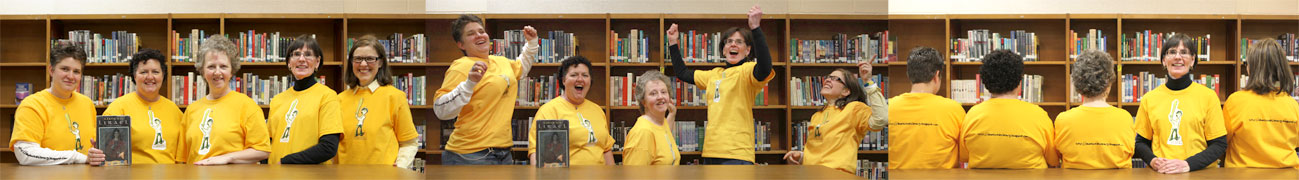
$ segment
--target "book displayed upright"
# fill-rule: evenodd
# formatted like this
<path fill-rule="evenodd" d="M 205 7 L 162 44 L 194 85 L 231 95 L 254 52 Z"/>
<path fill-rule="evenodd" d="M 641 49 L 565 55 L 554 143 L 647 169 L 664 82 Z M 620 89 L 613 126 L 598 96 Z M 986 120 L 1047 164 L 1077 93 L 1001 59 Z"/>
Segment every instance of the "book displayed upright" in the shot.
<path fill-rule="evenodd" d="M 98 131 L 96 147 L 102 150 L 105 156 L 104 165 L 131 165 L 131 150 L 130 143 L 131 137 L 130 128 L 131 118 L 128 116 L 97 116 L 97 131 Z"/>
<path fill-rule="evenodd" d="M 536 134 L 534 134 L 536 138 L 536 157 L 537 162 L 532 163 L 537 167 L 569 167 L 569 162 L 568 127 L 570 123 L 566 120 L 536 120 Z"/>

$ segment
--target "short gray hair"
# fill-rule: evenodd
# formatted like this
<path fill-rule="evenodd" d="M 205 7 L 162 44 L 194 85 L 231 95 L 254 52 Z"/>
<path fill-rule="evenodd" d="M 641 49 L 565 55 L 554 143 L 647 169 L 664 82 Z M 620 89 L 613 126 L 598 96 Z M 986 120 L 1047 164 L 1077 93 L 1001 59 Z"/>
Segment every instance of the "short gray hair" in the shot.
<path fill-rule="evenodd" d="M 1070 73 L 1075 90 L 1084 97 L 1097 97 L 1105 94 L 1106 88 L 1111 85 L 1115 78 L 1115 67 L 1112 59 L 1110 55 L 1103 51 L 1093 50 L 1089 50 L 1080 54 L 1074 63 Z"/>
<path fill-rule="evenodd" d="M 668 77 L 662 73 L 656 70 L 649 70 L 642 74 L 641 76 L 637 77 L 634 88 L 634 98 L 640 102 L 639 108 L 642 113 L 646 112 L 645 109 L 645 104 L 647 103 L 644 98 L 648 90 L 646 90 L 648 83 L 652 81 L 658 81 L 663 83 L 668 89 L 669 96 L 671 96 L 671 92 L 673 92 L 673 81 Z"/>
<path fill-rule="evenodd" d="M 208 59 L 207 58 L 207 54 L 215 52 L 221 52 L 225 54 L 232 65 L 231 76 L 239 70 L 240 66 L 238 58 L 239 54 L 238 49 L 231 40 L 222 35 L 212 35 L 203 41 L 203 42 L 200 46 L 198 57 L 194 65 L 197 70 L 201 72 L 202 67 Z"/>

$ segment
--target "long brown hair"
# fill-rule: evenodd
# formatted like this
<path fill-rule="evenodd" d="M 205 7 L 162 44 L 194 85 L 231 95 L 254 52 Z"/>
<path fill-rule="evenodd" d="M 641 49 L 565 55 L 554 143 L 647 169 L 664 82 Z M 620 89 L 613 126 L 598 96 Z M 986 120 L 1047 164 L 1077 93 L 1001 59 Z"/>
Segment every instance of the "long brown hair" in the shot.
<path fill-rule="evenodd" d="M 850 92 L 848 96 L 842 97 L 833 104 L 827 103 L 826 106 L 830 106 L 832 105 L 840 109 L 844 108 L 848 104 L 855 101 L 866 103 L 867 99 L 864 91 L 862 86 L 859 82 L 856 74 L 848 70 L 841 68 L 834 70 L 841 73 L 844 76 L 842 81 L 846 89 Z"/>
<path fill-rule="evenodd" d="M 1282 94 L 1293 92 L 1295 87 L 1294 76 L 1285 59 L 1280 46 L 1275 39 L 1268 38 L 1255 43 L 1250 46 L 1246 55 L 1249 78 L 1244 89 L 1249 90 L 1259 95 Z"/>
<path fill-rule="evenodd" d="M 350 64 L 354 61 L 353 56 L 355 50 L 361 47 L 370 47 L 375 50 L 378 55 L 378 59 L 376 63 L 379 63 L 379 67 L 376 73 L 373 81 L 377 81 L 382 86 L 392 84 L 393 80 L 391 76 L 391 68 L 388 63 L 388 58 L 384 47 L 378 43 L 377 38 L 372 35 L 365 35 L 358 39 L 356 43 L 348 50 L 346 60 L 347 65 L 344 72 L 348 74 L 345 81 L 348 87 L 362 86 L 354 73 L 352 73 L 354 67 Z"/>

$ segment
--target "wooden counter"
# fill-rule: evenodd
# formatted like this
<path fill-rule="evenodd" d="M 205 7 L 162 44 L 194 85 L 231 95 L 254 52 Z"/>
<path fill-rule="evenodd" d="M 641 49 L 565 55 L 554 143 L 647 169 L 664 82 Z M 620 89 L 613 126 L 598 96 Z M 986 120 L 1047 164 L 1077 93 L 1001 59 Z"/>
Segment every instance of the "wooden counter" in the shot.
<path fill-rule="evenodd" d="M 425 169 L 429 179 L 859 179 L 855 175 L 821 166 L 773 165 L 761 166 L 715 165 L 687 165 L 683 166 L 575 166 L 567 168 L 534 168 L 530 166 L 429 166 Z"/>
<path fill-rule="evenodd" d="M 15 163 L 0 163 L 0 179 L 23 179 L 27 180 L 48 179 L 425 179 L 424 175 L 413 171 L 399 168 L 389 165 L 272 165 L 250 164 L 211 166 L 186 165 L 182 164 L 114 166 L 65 165 L 49 166 L 22 166 Z"/>
<path fill-rule="evenodd" d="M 1161 174 L 1149 169 L 1121 169 L 1099 170 L 1080 170 L 1052 168 L 1050 169 L 1018 170 L 992 169 L 956 169 L 934 170 L 889 170 L 890 178 L 895 179 L 1050 179 L 1054 180 L 1071 179 L 1104 179 L 1108 180 L 1145 179 L 1283 179 L 1292 180 L 1299 179 L 1299 170 L 1291 168 L 1287 169 L 1230 168 L 1211 168 L 1187 173 L 1175 174 Z"/>

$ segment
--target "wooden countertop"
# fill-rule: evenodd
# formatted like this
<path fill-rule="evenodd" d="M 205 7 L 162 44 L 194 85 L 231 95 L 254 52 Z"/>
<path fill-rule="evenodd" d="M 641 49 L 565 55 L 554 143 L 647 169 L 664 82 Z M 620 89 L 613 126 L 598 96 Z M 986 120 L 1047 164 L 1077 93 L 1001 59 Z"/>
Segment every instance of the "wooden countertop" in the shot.
<path fill-rule="evenodd" d="M 861 177 L 822 166 L 773 165 L 759 166 L 721 165 L 648 166 L 574 166 L 567 168 L 534 168 L 530 166 L 426 166 L 426 172 L 429 179 L 856 179 Z"/>
<path fill-rule="evenodd" d="M 179 164 L 165 164 L 161 165 L 145 164 L 126 166 L 105 166 L 101 167 L 84 165 L 28 166 L 24 166 L 13 163 L 0 163 L 0 179 L 158 179 L 425 179 L 425 175 L 413 171 L 399 168 L 389 165 L 273 165 L 251 164 L 211 166 L 202 166 Z"/>
<path fill-rule="evenodd" d="M 889 170 L 889 176 L 893 179 L 1051 179 L 1055 180 L 1070 179 L 1104 179 L 1108 180 L 1143 179 L 1283 179 L 1292 180 L 1299 179 L 1299 169 L 1290 168 L 1286 169 L 1233 168 L 1211 168 L 1187 173 L 1175 174 L 1161 174 L 1149 169 L 1120 169 L 1098 170 L 1083 170 L 1051 168 L 1049 169 L 1017 170 L 995 169 L 955 169 L 933 170 Z"/>

